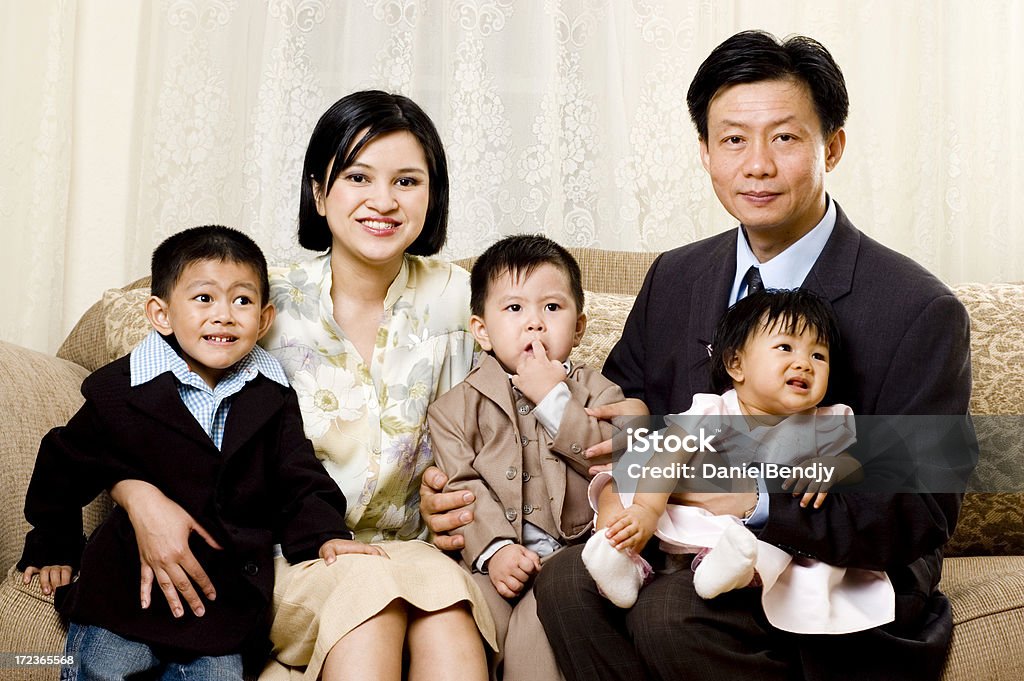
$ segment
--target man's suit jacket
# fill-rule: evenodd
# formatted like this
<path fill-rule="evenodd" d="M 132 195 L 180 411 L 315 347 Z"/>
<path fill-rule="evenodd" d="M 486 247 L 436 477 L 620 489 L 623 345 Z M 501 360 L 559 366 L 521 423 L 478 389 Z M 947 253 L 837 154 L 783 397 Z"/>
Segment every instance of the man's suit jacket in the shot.
<path fill-rule="evenodd" d="M 295 391 L 259 375 L 234 396 L 219 451 L 179 397 L 171 372 L 132 388 L 128 355 L 94 372 L 81 386 L 86 402 L 66 426 L 52 430 L 43 440 L 26 498 L 26 517 L 32 525 L 19 567 L 64 564 L 81 565 L 78 580 L 57 592 L 60 612 L 76 623 L 99 625 L 129 639 L 150 643 L 158 650 L 205 655 L 265 652 L 274 577 L 272 546 L 278 541 L 291 562 L 315 558 L 323 541 L 351 536 L 345 524 L 345 497 L 317 460 L 304 433 Z M 149 481 L 193 516 L 224 548 L 215 551 L 194 533 L 190 546 L 217 589 L 217 600 L 205 602 L 206 614 L 198 619 L 189 612 L 175 620 L 161 595 L 156 592 L 147 611 L 139 607 L 140 560 L 135 535 L 126 512 L 118 506 L 93 534 L 82 551 L 81 508 L 103 490 L 122 478 Z"/>
<path fill-rule="evenodd" d="M 832 303 L 838 319 L 844 348 L 834 358 L 825 404 L 844 403 L 863 415 L 966 415 L 970 394 L 969 320 L 964 308 L 949 289 L 919 265 L 858 232 L 838 206 L 834 232 L 802 285 Z M 801 509 L 788 494 L 773 494 L 768 520 L 758 537 L 797 554 L 810 555 L 837 566 L 851 565 L 888 572 L 897 592 L 897 620 L 886 629 L 899 638 L 936 640 L 944 650 L 952 628 L 947 600 L 937 589 L 941 568 L 940 547 L 953 532 L 961 499 L 959 494 L 879 494 L 847 493 L 832 496 L 817 513 Z M 694 393 L 711 392 L 708 348 L 717 322 L 726 309 L 735 274 L 737 229 L 662 254 L 651 266 L 620 341 L 609 355 L 603 373 L 622 387 L 626 396 L 643 398 L 653 414 L 677 413 L 689 408 Z M 973 442 L 960 443 L 972 452 Z"/>
<path fill-rule="evenodd" d="M 589 461 L 582 454 L 587 447 L 611 437 L 611 426 L 586 415 L 584 408 L 623 400 L 621 390 L 598 372 L 581 365 L 574 366 L 566 381 L 572 397 L 568 403 L 556 437 L 552 440 L 533 413 L 533 404 L 522 395 L 515 399 L 507 374 L 494 357 L 486 354 L 464 381 L 437 399 L 428 410 L 429 429 L 435 460 L 450 479 L 445 490 L 470 490 L 475 494 L 474 521 L 461 529 L 466 542 L 462 558 L 472 567 L 482 552 L 496 539 L 508 539 L 522 544 L 522 524 L 526 520 L 566 543 L 577 539 L 590 529 L 593 516 L 587 497 Z"/>

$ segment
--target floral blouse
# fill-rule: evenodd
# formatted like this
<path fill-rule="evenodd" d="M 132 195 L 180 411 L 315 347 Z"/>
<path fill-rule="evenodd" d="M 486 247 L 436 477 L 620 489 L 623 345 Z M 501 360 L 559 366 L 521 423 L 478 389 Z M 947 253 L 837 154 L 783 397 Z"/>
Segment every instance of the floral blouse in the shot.
<path fill-rule="evenodd" d="M 407 255 L 399 273 L 387 293 L 370 365 L 366 364 L 332 317 L 330 254 L 294 266 L 270 269 L 271 298 L 277 309 L 277 318 L 262 343 L 282 364 L 297 393 L 307 435 L 326 469 L 348 498 L 347 521 L 360 541 L 423 538 L 426 532 L 418 508 L 420 477 L 434 459 L 426 433 L 427 404 L 465 378 L 473 363 L 474 340 L 468 328 L 470 290 L 468 272 L 449 263 Z"/>

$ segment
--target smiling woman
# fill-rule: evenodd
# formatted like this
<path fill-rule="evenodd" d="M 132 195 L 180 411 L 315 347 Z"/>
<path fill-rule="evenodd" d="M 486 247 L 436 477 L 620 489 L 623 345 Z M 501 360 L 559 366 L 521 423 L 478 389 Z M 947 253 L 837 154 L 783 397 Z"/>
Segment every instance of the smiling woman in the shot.
<path fill-rule="evenodd" d="M 325 468 L 347 496 L 347 523 L 359 540 L 379 544 L 386 556 L 340 556 L 329 565 L 319 560 L 290 565 L 281 557 L 275 565 L 275 607 L 271 632 L 274 653 L 261 678 L 353 678 L 400 679 L 405 653 L 409 676 L 480 680 L 488 674 L 483 640 L 496 649 L 494 625 L 484 598 L 466 571 L 424 540 L 427 534 L 419 512 L 417 491 L 423 471 L 433 461 L 425 424 L 428 403 L 464 378 L 472 363 L 474 340 L 469 331 L 469 275 L 451 264 L 422 257 L 435 254 L 446 241 L 448 180 L 443 148 L 432 122 L 416 104 L 402 96 L 367 90 L 344 97 L 322 116 L 310 139 L 303 170 L 298 238 L 304 247 L 325 252 L 303 263 L 270 271 L 271 299 L 280 313 L 262 344 L 280 360 L 299 397 L 305 430 Z M 115 494 L 132 512 L 140 542 L 145 542 L 146 528 L 166 528 L 168 520 L 139 510 L 142 504 Z M 178 573 L 188 561 L 184 554 L 153 568 Z M 199 599 L 186 591 L 181 594 L 191 604 Z"/>

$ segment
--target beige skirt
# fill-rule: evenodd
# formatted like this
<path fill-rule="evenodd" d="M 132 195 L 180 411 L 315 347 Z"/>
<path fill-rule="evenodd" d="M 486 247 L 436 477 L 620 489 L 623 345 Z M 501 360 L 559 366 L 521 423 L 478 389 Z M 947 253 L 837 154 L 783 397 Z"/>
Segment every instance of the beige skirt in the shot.
<path fill-rule="evenodd" d="M 321 559 L 290 565 L 283 557 L 275 561 L 275 583 L 271 640 L 273 646 L 272 657 L 260 676 L 261 681 L 314 680 L 318 677 L 327 654 L 340 639 L 357 626 L 381 611 L 393 600 L 400 599 L 425 612 L 439 611 L 461 602 L 466 602 L 482 636 L 492 649 L 497 650 L 495 627 L 485 599 L 469 574 L 454 561 L 430 544 L 420 541 L 393 541 L 380 544 L 389 558 L 351 553 L 341 556 L 329 567 Z"/>

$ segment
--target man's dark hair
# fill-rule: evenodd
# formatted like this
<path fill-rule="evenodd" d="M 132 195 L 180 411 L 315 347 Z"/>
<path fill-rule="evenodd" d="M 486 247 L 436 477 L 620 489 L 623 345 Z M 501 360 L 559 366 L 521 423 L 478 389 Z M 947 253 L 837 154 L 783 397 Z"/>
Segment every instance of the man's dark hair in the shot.
<path fill-rule="evenodd" d="M 581 270 L 575 259 L 566 249 L 550 239 L 540 235 L 513 235 L 500 240 L 488 248 L 474 263 L 471 273 L 471 313 L 482 317 L 490 283 L 507 273 L 513 277 L 528 276 L 541 265 L 550 264 L 556 267 L 566 275 L 579 314 L 583 311 L 584 299 Z"/>
<path fill-rule="evenodd" d="M 258 245 L 248 236 L 238 230 L 218 225 L 208 225 L 186 229 L 167 238 L 154 250 L 151 262 L 151 294 L 166 301 L 188 265 L 201 261 L 231 262 L 251 267 L 258 275 L 260 292 L 260 305 L 264 306 L 269 302 L 270 292 L 266 259 Z"/>
<path fill-rule="evenodd" d="M 690 85 L 687 95 L 688 108 L 701 140 L 708 141 L 708 112 L 711 101 L 722 89 L 736 84 L 775 80 L 793 79 L 807 86 L 821 125 L 823 135 L 826 139 L 845 124 L 849 108 L 849 98 L 843 74 L 827 49 L 814 39 L 803 36 L 791 36 L 783 42 L 769 32 L 751 30 L 737 33 L 716 47 L 700 66 Z"/>
<path fill-rule="evenodd" d="M 354 163 L 358 155 L 369 142 L 382 135 L 397 131 L 408 131 L 420 142 L 427 164 L 429 187 L 429 203 L 422 232 L 405 252 L 414 255 L 433 255 L 440 251 L 446 241 L 449 194 L 449 182 L 446 157 L 440 137 L 432 121 L 416 103 L 404 96 L 375 90 L 355 92 L 340 99 L 323 114 L 315 127 L 308 144 L 302 172 L 298 234 L 299 243 L 307 249 L 322 251 L 331 247 L 332 237 L 326 218 L 318 213 L 314 182 L 327 196 L 339 174 Z M 328 165 L 333 161 L 330 176 L 326 177 Z"/>
<path fill-rule="evenodd" d="M 742 350 L 754 332 L 769 330 L 777 325 L 786 333 L 798 335 L 808 330 L 815 333 L 817 341 L 824 344 L 830 351 L 830 364 L 834 363 L 834 358 L 841 350 L 838 321 L 830 304 L 808 289 L 783 290 L 767 289 L 744 297 L 727 310 L 717 325 L 712 345 L 711 366 L 711 377 L 713 389 L 720 393 L 733 387 L 732 379 L 727 370 L 727 365 L 738 352 Z"/>

